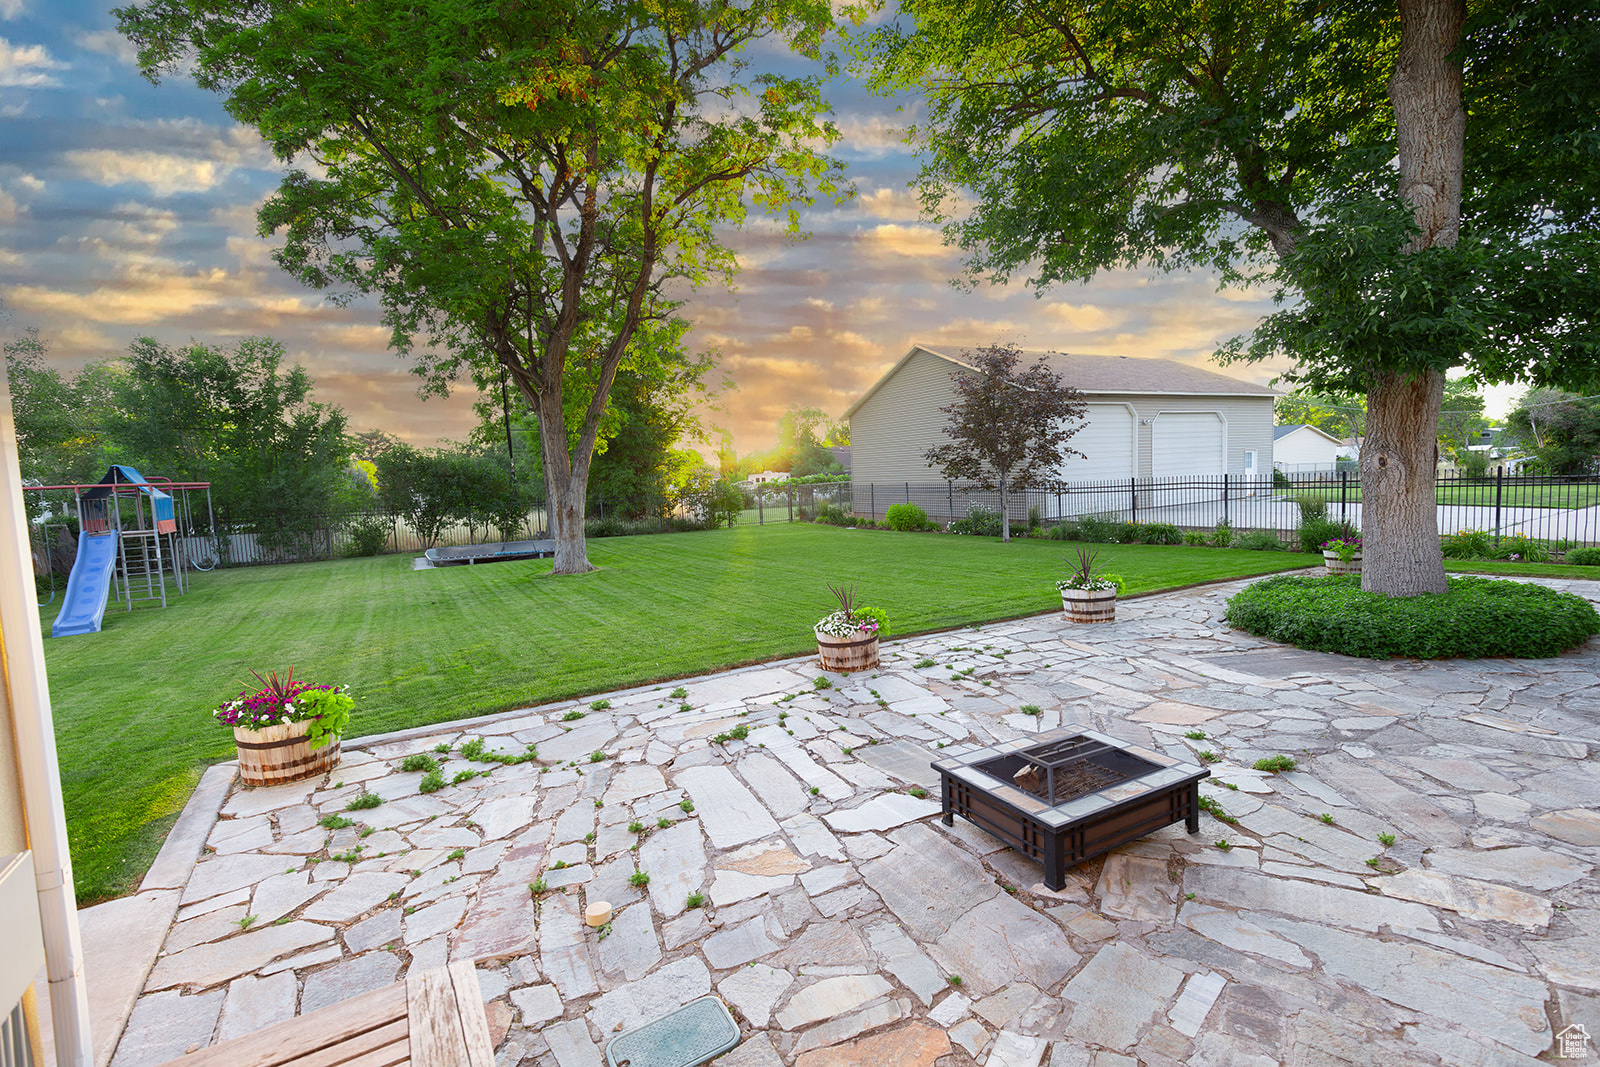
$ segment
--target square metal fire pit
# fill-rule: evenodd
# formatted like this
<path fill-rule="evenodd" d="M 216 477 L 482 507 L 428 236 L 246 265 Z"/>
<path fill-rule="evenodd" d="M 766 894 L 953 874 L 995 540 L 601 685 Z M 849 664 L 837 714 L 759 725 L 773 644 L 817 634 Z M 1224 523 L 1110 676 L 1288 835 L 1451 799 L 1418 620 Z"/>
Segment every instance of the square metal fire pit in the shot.
<path fill-rule="evenodd" d="M 932 767 L 940 773 L 944 824 L 952 826 L 956 813 L 1044 865 L 1044 883 L 1053 890 L 1064 889 L 1066 869 L 1182 819 L 1191 835 L 1199 831 L 1198 782 L 1210 775 L 1208 770 L 1093 731 L 1067 727 L 994 746 L 978 748 L 932 762 Z"/>

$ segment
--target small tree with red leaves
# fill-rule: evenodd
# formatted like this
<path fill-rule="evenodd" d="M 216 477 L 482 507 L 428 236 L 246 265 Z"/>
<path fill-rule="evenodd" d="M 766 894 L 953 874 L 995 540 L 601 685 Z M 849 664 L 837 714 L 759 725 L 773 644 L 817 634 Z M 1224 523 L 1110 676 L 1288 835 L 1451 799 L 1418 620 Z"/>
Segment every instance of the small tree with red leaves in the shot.
<path fill-rule="evenodd" d="M 1009 541 L 1008 494 L 1023 489 L 1051 490 L 1063 485 L 1062 466 L 1069 457 L 1083 455 L 1068 447 L 1067 440 L 1082 427 L 1086 409 L 1082 394 L 1049 368 L 1045 355 L 1022 370 L 1022 353 L 1013 346 L 994 345 L 962 353 L 968 367 L 951 376 L 958 401 L 940 409 L 950 417 L 945 431 L 951 442 L 928 450 L 924 455 L 930 465 L 939 467 L 947 479 L 970 482 L 1000 494 L 1001 540 Z"/>

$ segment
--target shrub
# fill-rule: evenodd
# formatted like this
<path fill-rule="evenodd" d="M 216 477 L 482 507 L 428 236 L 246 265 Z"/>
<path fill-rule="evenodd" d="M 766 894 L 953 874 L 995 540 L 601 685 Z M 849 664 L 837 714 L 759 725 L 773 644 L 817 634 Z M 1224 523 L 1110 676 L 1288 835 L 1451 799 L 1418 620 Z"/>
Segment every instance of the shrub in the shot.
<path fill-rule="evenodd" d="M 348 528 L 349 540 L 348 554 L 353 557 L 369 557 L 378 555 L 387 545 L 390 532 L 389 523 L 380 516 L 372 515 L 364 515 L 350 524 Z"/>
<path fill-rule="evenodd" d="M 585 537 L 590 538 L 597 538 L 623 536 L 627 533 L 627 525 L 618 517 L 613 515 L 598 519 L 585 521 Z"/>
<path fill-rule="evenodd" d="M 1297 530 L 1295 535 L 1301 551 L 1312 553 L 1320 553 L 1322 544 L 1335 539 L 1353 540 L 1359 537 L 1358 532 L 1349 523 L 1325 518 L 1303 520 Z"/>
<path fill-rule="evenodd" d="M 1580 547 L 1568 550 L 1564 558 L 1564 563 L 1581 566 L 1595 566 L 1600 565 L 1600 547 Z"/>
<path fill-rule="evenodd" d="M 1136 543 L 1141 539 L 1141 527 L 1138 523 L 1131 521 L 1123 521 L 1118 523 L 1114 531 L 1113 541 L 1117 543 L 1131 544 Z"/>
<path fill-rule="evenodd" d="M 1278 551 L 1283 549 L 1283 544 L 1279 539 L 1275 531 L 1267 530 L 1250 530 L 1236 536 L 1232 541 L 1232 547 L 1240 549 L 1263 551 Z"/>
<path fill-rule="evenodd" d="M 1149 523 L 1142 528 L 1140 538 L 1145 543 L 1155 545 L 1176 545 L 1184 542 L 1184 534 L 1176 525 L 1168 523 Z"/>
<path fill-rule="evenodd" d="M 845 526 L 850 516 L 841 505 L 833 503 L 826 503 L 817 507 L 815 515 L 815 521 L 822 523 L 839 526 Z"/>
<path fill-rule="evenodd" d="M 1089 514 L 1078 517 L 1077 528 L 1081 540 L 1093 543 L 1108 543 L 1117 539 L 1117 535 L 1123 524 L 1122 520 L 1110 514 Z"/>
<path fill-rule="evenodd" d="M 1204 546 L 1207 542 L 1207 536 L 1205 532 L 1197 530 L 1189 530 L 1183 532 L 1183 544 L 1191 546 Z"/>
<path fill-rule="evenodd" d="M 1216 525 L 1210 537 L 1210 543 L 1215 547 L 1226 548 L 1231 545 L 1234 535 L 1231 525 L 1226 519 Z"/>
<path fill-rule="evenodd" d="M 1504 539 L 1494 552 L 1494 558 L 1504 560 L 1514 560 L 1535 563 L 1544 563 L 1549 561 L 1550 555 L 1548 548 L 1543 542 L 1529 538 L 1522 534 L 1518 534 L 1512 537 Z"/>
<path fill-rule="evenodd" d="M 889 506 L 885 514 L 885 524 L 889 529 L 905 532 L 919 531 L 929 529 L 932 525 L 925 510 L 915 503 L 903 503 Z"/>
<path fill-rule="evenodd" d="M 1327 502 L 1322 496 L 1314 494 L 1302 494 L 1293 499 L 1298 507 L 1302 526 L 1308 522 L 1327 518 Z"/>
<path fill-rule="evenodd" d="M 1293 483 L 1286 473 L 1281 470 L 1274 469 L 1273 474 L 1273 484 L 1274 488 L 1287 490 L 1293 488 Z"/>
<path fill-rule="evenodd" d="M 1049 539 L 1058 541 L 1077 540 L 1081 539 L 1081 532 L 1077 524 L 1072 522 L 1063 521 L 1047 527 L 1044 535 Z"/>
<path fill-rule="evenodd" d="M 948 531 L 955 534 L 998 537 L 1001 532 L 1001 517 L 998 510 L 979 505 L 972 505 L 969 509 L 967 518 L 956 521 L 950 524 Z"/>
<path fill-rule="evenodd" d="M 1470 529 L 1463 529 L 1441 538 L 1441 550 L 1444 557 L 1450 559 L 1490 559 L 1493 549 L 1491 534 L 1485 531 Z"/>
<path fill-rule="evenodd" d="M 1447 594 L 1397 597 L 1361 591 L 1358 575 L 1320 577 L 1278 576 L 1253 583 L 1229 600 L 1225 620 L 1238 629 L 1298 647 L 1370 658 L 1413 656 L 1421 658 L 1514 656 L 1553 657 L 1600 632 L 1600 616 L 1586 599 L 1528 583 L 1472 577 L 1451 577 Z"/>

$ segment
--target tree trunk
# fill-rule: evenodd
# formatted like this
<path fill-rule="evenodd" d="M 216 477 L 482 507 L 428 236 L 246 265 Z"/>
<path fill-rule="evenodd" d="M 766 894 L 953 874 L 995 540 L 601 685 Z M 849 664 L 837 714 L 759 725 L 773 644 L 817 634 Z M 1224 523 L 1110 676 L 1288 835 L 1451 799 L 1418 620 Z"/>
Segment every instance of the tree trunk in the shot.
<path fill-rule="evenodd" d="M 1398 597 L 1443 592 L 1447 589 L 1440 546 L 1435 489 L 1436 454 L 1435 429 L 1443 396 L 1444 374 L 1430 370 L 1418 378 L 1388 371 L 1368 396 L 1368 425 L 1360 453 L 1363 542 L 1362 589 Z"/>
<path fill-rule="evenodd" d="M 1443 395 L 1444 375 L 1441 368 L 1412 373 L 1385 371 L 1369 393 L 1367 434 L 1360 452 L 1363 496 L 1363 589 L 1400 597 L 1447 590 L 1438 535 L 1435 483 L 1437 421 Z M 1395 111 L 1400 194 L 1413 210 L 1420 232 L 1404 251 L 1408 254 L 1432 247 L 1454 247 L 1459 234 L 1465 124 L 1462 65 L 1458 47 L 1465 19 L 1465 0 L 1400 0 L 1401 44 L 1387 91 Z"/>
<path fill-rule="evenodd" d="M 1007 482 L 1007 471 L 1001 471 L 999 481 L 999 506 L 1001 522 L 1001 542 L 1009 542 L 1009 524 L 1008 505 L 1006 488 Z"/>
<path fill-rule="evenodd" d="M 585 520 L 588 456 L 573 457 L 569 449 L 565 420 L 559 395 L 541 394 L 538 398 L 539 427 L 545 467 L 550 535 L 555 541 L 552 573 L 558 575 L 587 573 L 595 569 L 586 557 Z"/>

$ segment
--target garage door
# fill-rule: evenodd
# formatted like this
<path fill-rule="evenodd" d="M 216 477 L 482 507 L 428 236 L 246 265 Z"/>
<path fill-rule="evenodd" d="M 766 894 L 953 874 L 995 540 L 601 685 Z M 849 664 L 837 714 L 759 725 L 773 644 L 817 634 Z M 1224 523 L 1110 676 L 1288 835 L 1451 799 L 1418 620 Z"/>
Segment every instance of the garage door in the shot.
<path fill-rule="evenodd" d="M 1224 425 L 1219 414 L 1212 412 L 1162 413 L 1154 421 L 1152 449 L 1152 474 L 1155 478 L 1206 475 L 1219 475 L 1224 472 Z"/>
<path fill-rule="evenodd" d="M 1085 423 L 1068 439 L 1067 446 L 1084 455 L 1068 459 L 1061 469 L 1061 478 L 1078 491 L 1052 494 L 1046 499 L 1045 518 L 1061 518 L 1084 514 L 1116 511 L 1127 506 L 1127 483 L 1134 473 L 1135 422 L 1133 414 L 1127 406 L 1118 404 L 1088 404 Z M 1101 492 L 1086 488 L 1097 483 L 1118 483 L 1116 487 Z"/>
<path fill-rule="evenodd" d="M 1068 447 L 1084 455 L 1070 458 L 1063 467 L 1063 479 L 1072 484 L 1128 479 L 1134 474 L 1134 431 L 1133 414 L 1126 406 L 1113 404 L 1089 404 L 1087 408 L 1087 422 L 1068 439 Z"/>

